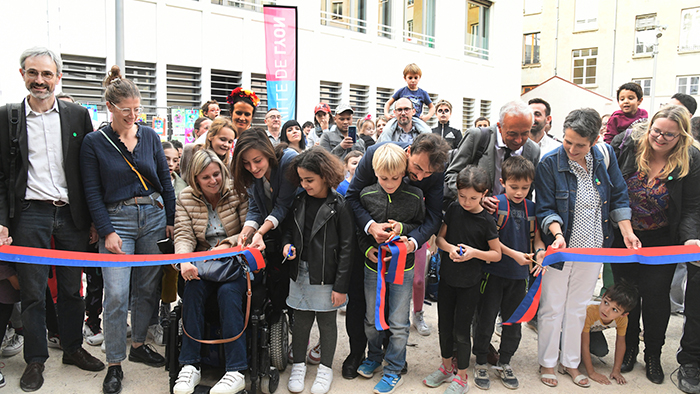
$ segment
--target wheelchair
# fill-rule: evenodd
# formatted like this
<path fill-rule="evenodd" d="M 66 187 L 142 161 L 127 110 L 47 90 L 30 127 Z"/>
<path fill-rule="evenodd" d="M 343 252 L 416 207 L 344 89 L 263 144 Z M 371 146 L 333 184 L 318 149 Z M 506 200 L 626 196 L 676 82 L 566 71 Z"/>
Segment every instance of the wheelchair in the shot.
<path fill-rule="evenodd" d="M 246 349 L 248 360 L 248 369 L 247 374 L 250 380 L 250 394 L 257 394 L 258 390 L 265 394 L 274 393 L 279 385 L 280 373 L 286 369 L 288 362 L 287 356 L 290 345 L 290 314 L 285 310 L 280 313 L 273 313 L 272 305 L 267 294 L 265 269 L 257 272 L 251 280 L 252 294 L 248 326 L 246 330 Z M 171 312 L 164 331 L 165 353 L 166 363 L 165 368 L 169 373 L 169 387 L 172 394 L 180 369 L 178 360 L 183 339 L 182 316 L 182 298 Z M 205 316 L 204 339 L 221 339 L 221 330 L 219 324 L 219 312 L 215 292 L 205 302 Z M 225 365 L 223 344 L 215 345 L 201 344 L 202 366 L 221 366 Z M 184 281 L 180 275 L 177 289 L 184 289 Z M 270 316 L 279 316 L 274 322 Z M 195 392 L 200 392 L 201 384 Z M 241 393 L 249 393 L 244 389 Z"/>

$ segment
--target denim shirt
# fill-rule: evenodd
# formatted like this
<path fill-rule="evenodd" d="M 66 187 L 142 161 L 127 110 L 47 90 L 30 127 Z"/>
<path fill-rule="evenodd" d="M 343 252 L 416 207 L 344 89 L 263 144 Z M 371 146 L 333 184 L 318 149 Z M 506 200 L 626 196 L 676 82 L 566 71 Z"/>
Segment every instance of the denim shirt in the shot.
<path fill-rule="evenodd" d="M 571 225 L 573 220 L 576 203 L 577 180 L 568 163 L 568 157 L 563 145 L 544 156 L 536 168 L 535 185 L 537 199 L 536 208 L 536 215 L 542 231 L 542 238 L 546 246 L 554 242 L 554 236 L 549 230 L 549 226 L 554 222 L 560 223 L 564 237 L 568 245 L 571 235 Z M 631 219 L 631 212 L 626 184 L 623 178 L 614 153 L 612 147 L 606 144 L 599 147 L 608 150 L 610 161 L 609 169 L 606 170 L 603 155 L 597 146 L 591 147 L 594 161 L 594 182 L 602 201 L 602 207 L 601 218 L 603 222 L 604 247 L 611 247 L 613 239 L 612 223 Z M 559 263 L 552 266 L 558 268 Z"/>

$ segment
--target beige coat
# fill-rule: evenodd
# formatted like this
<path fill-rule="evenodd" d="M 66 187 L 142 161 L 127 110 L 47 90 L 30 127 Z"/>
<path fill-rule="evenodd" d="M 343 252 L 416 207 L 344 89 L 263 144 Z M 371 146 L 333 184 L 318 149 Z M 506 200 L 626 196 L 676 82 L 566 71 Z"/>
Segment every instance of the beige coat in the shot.
<path fill-rule="evenodd" d="M 192 187 L 188 185 L 180 194 L 177 204 L 175 223 L 174 245 L 176 254 L 204 251 L 209 250 L 210 246 L 205 237 L 208 223 L 208 210 L 203 196 L 195 191 Z M 236 246 L 238 235 L 242 229 L 248 209 L 247 197 L 244 202 L 229 186 L 224 193 L 215 208 L 223 224 L 228 237 L 221 243 L 228 243 L 231 247 Z"/>

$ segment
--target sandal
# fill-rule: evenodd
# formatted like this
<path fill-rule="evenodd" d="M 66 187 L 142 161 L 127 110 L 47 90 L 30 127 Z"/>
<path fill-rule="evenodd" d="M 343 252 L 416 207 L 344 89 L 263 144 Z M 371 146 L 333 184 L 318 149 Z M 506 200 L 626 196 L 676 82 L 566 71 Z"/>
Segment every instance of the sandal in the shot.
<path fill-rule="evenodd" d="M 558 380 L 556 375 L 554 374 L 542 373 L 542 367 L 540 366 L 539 370 L 541 382 L 547 386 L 552 387 L 557 387 L 558 383 Z M 545 381 L 544 379 L 547 379 L 555 381 L 557 383 L 550 383 Z"/>
<path fill-rule="evenodd" d="M 585 388 L 587 388 L 591 386 L 590 381 L 586 375 L 580 374 L 576 376 L 575 377 L 570 374 L 568 369 L 562 365 L 560 363 L 558 370 L 559 373 L 564 375 L 568 375 L 572 377 L 572 379 L 573 383 L 580 387 Z M 584 384 L 580 382 L 584 380 L 588 381 Z"/>

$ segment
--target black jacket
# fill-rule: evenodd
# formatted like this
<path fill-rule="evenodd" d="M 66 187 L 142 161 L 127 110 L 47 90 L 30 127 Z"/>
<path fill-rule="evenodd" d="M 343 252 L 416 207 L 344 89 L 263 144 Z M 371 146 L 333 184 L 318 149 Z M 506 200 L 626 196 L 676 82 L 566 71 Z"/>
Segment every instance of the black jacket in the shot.
<path fill-rule="evenodd" d="M 439 135 L 450 145 L 452 149 L 456 149 L 461 141 L 462 137 L 462 134 L 459 130 L 449 126 L 449 121 L 445 124 L 439 124 L 434 129 L 433 127 L 432 132 Z M 449 134 L 452 133 L 452 135 Z"/>
<path fill-rule="evenodd" d="M 665 182 L 670 198 L 667 215 L 672 239 L 679 245 L 690 239 L 700 239 L 700 151 L 692 145 L 689 149 L 690 167 L 689 172 L 684 178 L 679 178 L 677 168 L 673 170 Z M 626 178 L 637 170 L 636 163 L 636 141 L 625 143 L 619 155 L 618 161 L 622 175 Z"/>
<path fill-rule="evenodd" d="M 333 284 L 333 290 L 342 294 L 346 294 L 349 288 L 353 257 L 355 250 L 355 229 L 352 210 L 341 195 L 333 189 L 317 212 L 312 231 L 308 254 L 311 258 L 307 262 L 309 266 L 309 277 L 311 285 L 326 284 Z M 282 245 L 291 244 L 296 248 L 296 259 L 286 261 L 290 266 L 290 278 L 296 281 L 298 273 L 298 264 L 304 244 L 303 235 L 307 192 L 305 191 L 295 197 L 292 207 L 283 224 L 283 232 Z"/>
<path fill-rule="evenodd" d="M 72 218 L 77 228 L 86 229 L 90 226 L 91 218 L 85 199 L 79 163 L 81 146 L 84 136 L 94 130 L 88 110 L 82 106 L 58 100 L 58 104 L 61 126 L 63 161 Z M 19 153 L 17 160 L 14 185 L 9 185 L 11 164 L 10 155 L 11 142 L 8 117 L 6 106 L 0 107 L 0 224 L 6 226 L 10 225 L 9 204 L 9 188 L 14 188 L 15 194 L 15 212 L 22 207 L 21 202 L 25 195 L 28 175 L 28 146 L 24 100 L 20 105 L 20 115 L 17 133 L 19 141 Z"/>

